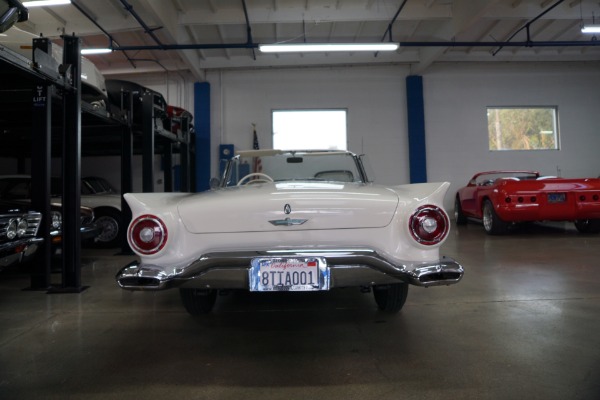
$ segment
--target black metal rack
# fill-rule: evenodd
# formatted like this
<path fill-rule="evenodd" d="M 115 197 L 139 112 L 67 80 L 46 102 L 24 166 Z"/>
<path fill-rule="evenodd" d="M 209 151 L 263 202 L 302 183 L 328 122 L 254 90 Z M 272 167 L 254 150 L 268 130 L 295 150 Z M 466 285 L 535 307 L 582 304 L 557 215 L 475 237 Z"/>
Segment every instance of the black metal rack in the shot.
<path fill-rule="evenodd" d="M 121 155 L 121 186 L 122 194 L 133 190 L 132 160 L 134 154 L 141 154 L 143 161 L 143 191 L 154 192 L 154 154 L 161 154 L 165 161 L 165 170 L 171 172 L 173 151 L 181 152 L 181 190 L 191 190 L 189 174 L 192 148 L 190 131 L 192 118 L 182 120 L 180 133 L 173 133 L 165 123 L 166 103 L 157 102 L 159 94 L 150 90 L 131 91 L 123 89 L 117 106 L 107 103 L 106 108 L 81 100 L 80 57 L 80 40 L 73 36 L 65 36 L 63 63 L 58 67 L 47 54 L 51 43 L 46 39 L 34 40 L 34 58 L 38 56 L 33 62 L 1 46 L 0 53 L 0 157 L 17 158 L 18 172 L 24 172 L 28 158 L 31 158 L 32 194 L 32 206 L 43 213 L 42 235 L 45 239 L 31 274 L 31 289 L 52 292 L 79 292 L 86 288 L 81 286 L 80 203 L 81 156 Z M 50 217 L 51 157 L 62 159 L 63 187 L 63 220 L 62 283 L 57 287 L 51 286 Z M 165 191 L 173 191 L 172 173 L 165 173 Z M 123 221 L 129 221 L 132 217 L 126 204 L 122 199 Z M 122 252 L 130 252 L 127 243 L 122 243 Z M 135 106 L 140 101 L 142 108 Z"/>
<path fill-rule="evenodd" d="M 180 190 L 185 191 L 191 191 L 189 175 L 191 155 L 193 151 L 191 115 L 187 112 L 182 115 L 170 115 L 170 111 L 173 107 L 168 106 L 162 95 L 157 92 L 133 82 L 118 80 L 106 80 L 109 102 L 115 104 L 127 115 L 132 134 L 133 146 L 135 154 L 141 154 L 143 170 L 142 177 L 142 191 L 147 192 L 154 192 L 154 155 L 159 154 L 163 157 L 164 171 L 172 171 L 173 153 L 179 153 L 181 157 Z M 169 192 L 174 190 L 172 173 L 165 173 L 164 191 Z"/>

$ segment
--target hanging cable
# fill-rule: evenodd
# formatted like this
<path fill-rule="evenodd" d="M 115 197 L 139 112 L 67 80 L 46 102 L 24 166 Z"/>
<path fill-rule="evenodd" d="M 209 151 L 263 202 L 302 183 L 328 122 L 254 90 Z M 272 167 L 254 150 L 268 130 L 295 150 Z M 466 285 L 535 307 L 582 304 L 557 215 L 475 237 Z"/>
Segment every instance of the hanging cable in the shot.
<path fill-rule="evenodd" d="M 551 6 L 540 14 L 525 24 L 524 26 L 517 30 L 514 34 L 510 36 L 506 42 L 510 42 L 518 33 L 525 29 L 526 30 L 527 40 L 526 38 L 527 47 L 530 47 L 531 40 L 530 33 L 530 26 L 539 19 L 559 5 L 565 0 L 559 0 Z M 504 45 L 502 45 L 495 51 L 491 54 L 494 56 L 503 49 Z"/>

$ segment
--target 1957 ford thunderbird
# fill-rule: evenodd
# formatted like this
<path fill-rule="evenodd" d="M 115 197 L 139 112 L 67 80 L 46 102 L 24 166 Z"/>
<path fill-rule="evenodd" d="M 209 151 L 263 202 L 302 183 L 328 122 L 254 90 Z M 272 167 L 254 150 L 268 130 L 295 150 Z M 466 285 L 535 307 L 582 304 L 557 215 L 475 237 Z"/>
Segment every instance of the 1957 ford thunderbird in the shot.
<path fill-rule="evenodd" d="M 140 259 L 123 268 L 115 278 L 124 290 L 155 290 L 179 288 L 184 307 L 191 314 L 207 313 L 212 309 L 220 289 L 242 289 L 258 292 L 285 291 L 321 291 L 336 287 L 360 287 L 365 291 L 373 291 L 376 303 L 382 311 L 398 312 L 405 303 L 409 284 L 425 287 L 458 283 L 463 275 L 463 267 L 452 259 L 440 256 L 439 250 L 450 229 L 449 217 L 441 207 L 449 183 L 432 183 L 384 186 L 370 182 L 360 157 L 347 151 L 299 151 L 255 150 L 240 153 L 229 162 L 217 188 L 203 193 L 129 193 L 124 195 L 132 211 L 133 217 L 128 229 L 128 242 Z"/>

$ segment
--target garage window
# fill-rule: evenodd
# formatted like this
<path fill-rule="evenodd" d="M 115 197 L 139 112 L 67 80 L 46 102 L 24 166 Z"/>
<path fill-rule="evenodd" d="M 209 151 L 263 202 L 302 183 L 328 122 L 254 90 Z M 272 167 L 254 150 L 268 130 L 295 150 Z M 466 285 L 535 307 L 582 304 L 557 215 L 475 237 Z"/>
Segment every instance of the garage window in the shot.
<path fill-rule="evenodd" d="M 326 110 L 274 110 L 272 114 L 273 128 L 273 148 L 287 150 L 294 149 L 313 150 L 317 149 L 322 150 L 347 150 L 347 133 L 346 126 L 347 110 L 341 109 L 328 109 Z"/>
<path fill-rule="evenodd" d="M 559 144 L 557 113 L 557 107 L 487 107 L 489 143 L 489 150 L 494 151 L 517 150 L 559 150 Z"/>

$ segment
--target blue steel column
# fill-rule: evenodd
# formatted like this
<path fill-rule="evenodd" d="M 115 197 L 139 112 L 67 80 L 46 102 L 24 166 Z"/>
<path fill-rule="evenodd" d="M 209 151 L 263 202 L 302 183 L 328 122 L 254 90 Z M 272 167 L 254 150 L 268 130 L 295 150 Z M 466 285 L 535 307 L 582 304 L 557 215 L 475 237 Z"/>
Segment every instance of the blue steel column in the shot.
<path fill-rule="evenodd" d="M 210 139 L 210 84 L 207 82 L 198 82 L 194 84 L 194 104 L 195 134 L 195 161 L 196 173 L 195 180 L 195 188 L 198 192 L 210 189 L 210 170 L 211 162 L 210 158 L 211 154 Z"/>
<path fill-rule="evenodd" d="M 423 81 L 421 76 L 407 76 L 406 81 L 407 107 L 408 127 L 409 153 L 410 183 L 420 183 L 427 182 L 425 124 L 423 90 Z"/>
<path fill-rule="evenodd" d="M 190 128 L 190 122 L 188 117 L 182 117 L 182 121 L 181 121 L 184 140 L 180 145 L 180 165 L 179 178 L 180 180 L 179 191 L 184 192 L 190 192 L 190 176 L 195 174 L 191 174 L 190 153 L 190 146 L 192 142 Z"/>

